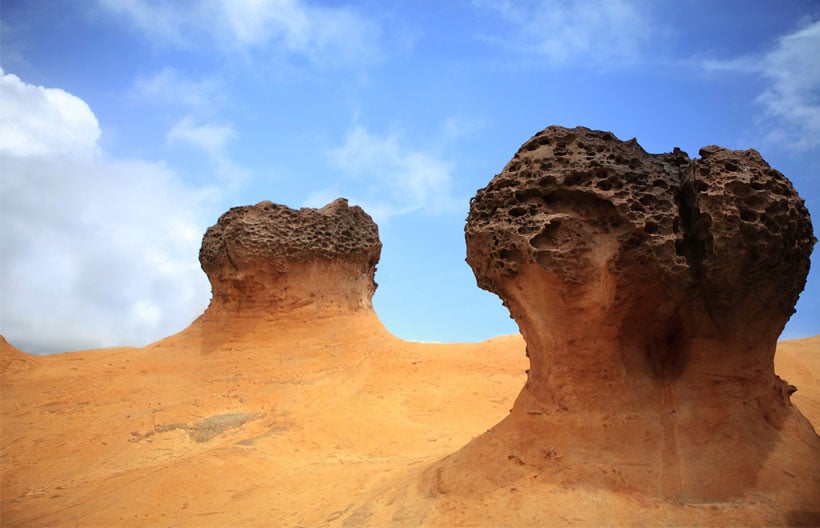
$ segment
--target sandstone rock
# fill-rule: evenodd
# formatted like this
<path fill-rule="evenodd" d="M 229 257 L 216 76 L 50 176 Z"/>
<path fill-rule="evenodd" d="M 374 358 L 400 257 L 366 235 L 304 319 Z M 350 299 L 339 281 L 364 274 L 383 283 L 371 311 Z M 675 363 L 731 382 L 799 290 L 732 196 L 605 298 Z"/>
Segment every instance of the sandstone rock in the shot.
<path fill-rule="evenodd" d="M 222 215 L 216 225 L 209 228 L 204 235 L 200 252 L 200 262 L 211 283 L 213 295 L 210 309 L 241 310 L 260 307 L 268 311 L 284 312 L 308 305 L 318 305 L 330 309 L 369 309 L 376 286 L 374 276 L 381 249 L 377 225 L 359 206 L 349 207 L 347 200 L 340 198 L 320 209 L 306 208 L 296 210 L 267 201 L 251 206 L 235 207 Z"/>
<path fill-rule="evenodd" d="M 769 497 L 768 521 L 784 523 L 781 513 L 816 508 L 820 490 L 820 443 L 810 424 L 788 400 L 793 389 L 773 374 L 775 343 L 805 283 L 814 239 L 808 212 L 789 181 L 752 150 L 734 151 L 712 146 L 702 149 L 698 160 L 677 149 L 667 154 L 647 154 L 634 139 L 623 143 L 611 133 L 552 126 L 527 141 L 499 175 L 472 200 L 466 227 L 467 258 L 480 286 L 499 295 L 524 334 L 531 365 L 526 384 L 506 420 L 427 473 L 432 495 L 467 488 L 480 495 L 526 478 L 528 482 L 643 494 L 679 504 L 735 500 L 755 492 Z M 749 504 L 730 507 L 742 512 Z"/>

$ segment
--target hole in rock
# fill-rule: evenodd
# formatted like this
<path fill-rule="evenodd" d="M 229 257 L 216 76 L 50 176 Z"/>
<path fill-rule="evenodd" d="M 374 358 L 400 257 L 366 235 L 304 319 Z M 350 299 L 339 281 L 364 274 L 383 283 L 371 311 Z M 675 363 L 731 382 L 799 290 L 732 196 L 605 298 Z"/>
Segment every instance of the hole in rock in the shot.
<path fill-rule="evenodd" d="M 584 173 L 576 173 L 570 175 L 565 178 L 564 183 L 565 186 L 578 186 L 582 184 L 584 180 L 589 176 Z"/>
<path fill-rule="evenodd" d="M 645 206 L 649 206 L 653 204 L 657 201 L 655 197 L 650 194 L 646 194 L 640 197 L 639 202 Z"/>
<path fill-rule="evenodd" d="M 746 196 L 751 192 L 750 186 L 742 182 L 738 181 L 730 181 L 726 186 L 727 189 L 737 196 L 741 197 Z"/>
<path fill-rule="evenodd" d="M 531 239 L 530 242 L 531 246 L 537 249 L 547 249 L 553 247 L 555 244 L 555 234 L 560 227 L 560 221 L 553 221 L 544 226 L 539 234 Z"/>
<path fill-rule="evenodd" d="M 758 216 L 755 212 L 745 209 L 740 211 L 740 216 L 743 221 L 750 222 L 755 222 L 758 220 Z"/>
<path fill-rule="evenodd" d="M 541 198 L 542 194 L 538 189 L 527 189 L 525 190 L 516 192 L 515 198 L 519 203 L 528 201 L 532 199 Z"/>
<path fill-rule="evenodd" d="M 604 180 L 597 183 L 596 186 L 600 189 L 604 191 L 608 191 L 612 189 L 612 185 L 608 180 Z"/>
<path fill-rule="evenodd" d="M 514 248 L 508 249 L 502 249 L 499 253 L 500 258 L 504 260 L 509 262 L 513 262 L 519 264 L 523 261 L 523 255 L 521 251 Z"/>

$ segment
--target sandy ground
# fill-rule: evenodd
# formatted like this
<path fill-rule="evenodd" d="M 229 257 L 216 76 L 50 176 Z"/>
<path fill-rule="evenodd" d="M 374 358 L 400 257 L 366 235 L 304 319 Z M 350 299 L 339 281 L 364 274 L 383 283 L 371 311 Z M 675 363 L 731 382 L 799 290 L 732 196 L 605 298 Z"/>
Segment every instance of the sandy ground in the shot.
<path fill-rule="evenodd" d="M 429 465 L 457 450 L 505 417 L 525 380 L 526 360 L 521 336 L 505 336 L 474 344 L 428 344 L 403 342 L 389 334 L 371 311 L 352 315 L 251 318 L 223 328 L 206 327 L 201 320 L 179 334 L 144 348 L 117 348 L 38 357 L 25 354 L 1 341 L 0 467 L 2 471 L 0 519 L 2 526 L 281 526 L 444 525 L 458 518 L 467 524 L 482 524 L 481 519 L 429 513 L 433 499 L 414 483 Z M 792 400 L 816 426 L 820 423 L 820 338 L 781 342 L 775 364 L 779 375 L 799 388 Z M 583 490 L 551 518 L 530 519 L 534 525 L 615 524 L 632 524 L 642 510 L 650 511 L 644 521 L 662 523 L 669 518 L 652 514 L 653 505 L 633 496 L 613 500 Z M 591 504 L 609 499 L 610 518 L 584 516 Z M 517 508 L 513 502 L 498 507 Z"/>
<path fill-rule="evenodd" d="M 798 388 L 797 392 L 791 396 L 791 400 L 811 422 L 817 432 L 820 425 L 820 335 L 813 337 L 795 340 L 783 341 L 778 344 L 775 362 L 776 373 L 782 378 Z"/>

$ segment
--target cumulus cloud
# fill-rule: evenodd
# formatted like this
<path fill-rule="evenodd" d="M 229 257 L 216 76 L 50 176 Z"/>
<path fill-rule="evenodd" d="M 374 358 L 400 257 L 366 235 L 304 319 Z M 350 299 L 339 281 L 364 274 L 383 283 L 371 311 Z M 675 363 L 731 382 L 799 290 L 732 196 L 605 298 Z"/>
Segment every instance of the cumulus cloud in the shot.
<path fill-rule="evenodd" d="M 786 144 L 795 149 L 808 149 L 820 146 L 820 59 L 820 21 L 816 21 L 780 38 L 772 48 L 763 55 L 739 57 L 726 60 L 709 60 L 702 63 L 707 69 L 738 72 L 757 75 L 765 81 L 766 86 L 756 99 L 764 111 L 764 117 L 770 120 L 768 138 L 771 142 Z"/>
<path fill-rule="evenodd" d="M 100 130 L 93 112 L 81 99 L 64 91 L 30 85 L 4 72 L 0 81 L 2 177 L 0 189 L 0 333 L 24 350 L 40 353 L 115 345 L 141 345 L 182 329 L 207 306 L 209 291 L 207 280 L 198 266 L 197 253 L 202 232 L 213 220 L 219 192 L 215 187 L 191 188 L 182 183 L 174 172 L 160 163 L 110 159 L 97 146 Z"/>
<path fill-rule="evenodd" d="M 167 2 L 159 0 L 98 0 L 103 7 L 127 19 L 138 29 L 153 38 L 183 46 L 212 46 L 217 43 L 236 51 L 249 51 L 281 48 L 304 57 L 314 62 L 329 64 L 366 62 L 378 58 L 378 41 L 380 37 L 380 28 L 372 19 L 365 17 L 351 8 L 311 4 L 301 0 L 196 0 L 192 2 Z"/>
<path fill-rule="evenodd" d="M 612 61 L 632 62 L 652 38 L 652 25 L 641 6 L 626 0 L 577 0 L 570 2 L 555 0 L 475 0 L 475 5 L 500 17 L 510 29 L 507 33 L 487 37 L 488 39 L 523 53 L 538 56 L 553 64 L 574 64 L 580 62 L 607 64 Z"/>
<path fill-rule="evenodd" d="M 380 136 L 372 133 L 359 125 L 348 131 L 342 144 L 327 153 L 331 164 L 363 191 L 361 196 L 351 196 L 355 201 L 363 205 L 377 220 L 414 211 L 421 211 L 434 214 L 458 209 L 458 201 L 453 198 L 452 183 L 452 164 L 428 152 L 403 144 L 401 138 L 395 134 Z M 309 198 L 308 205 L 316 206 L 339 192 L 334 188 L 317 192 Z"/>
<path fill-rule="evenodd" d="M 3 103 L 0 107 L 0 153 L 24 156 L 62 154 L 74 156 L 88 156 L 97 153 L 97 141 L 100 135 L 100 129 L 96 118 L 86 103 L 81 99 L 59 89 L 29 86 L 13 74 L 6 74 L 0 67 L 0 99 Z"/>

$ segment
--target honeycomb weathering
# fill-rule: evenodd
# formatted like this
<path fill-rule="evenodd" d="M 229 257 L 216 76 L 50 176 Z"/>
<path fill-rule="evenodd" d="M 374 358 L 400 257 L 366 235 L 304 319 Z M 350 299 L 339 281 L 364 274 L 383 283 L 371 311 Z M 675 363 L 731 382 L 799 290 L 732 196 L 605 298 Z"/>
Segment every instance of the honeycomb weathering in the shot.
<path fill-rule="evenodd" d="M 752 150 L 734 151 L 714 146 L 702 148 L 701 159 L 691 159 L 677 148 L 670 154 L 648 155 L 635 140 L 621 142 L 612 133 L 579 128 L 573 130 L 552 126 L 527 141 L 499 175 L 473 198 L 466 228 L 467 257 L 480 286 L 500 295 L 532 346 L 557 339 L 548 325 L 568 327 L 577 323 L 581 332 L 591 324 L 602 325 L 621 341 L 627 364 L 642 354 L 658 375 L 679 375 L 691 357 L 689 343 L 698 336 L 723 339 L 755 329 L 772 348 L 804 287 L 814 240 L 808 212 L 789 181 Z M 748 363 L 771 363 L 771 351 L 759 356 L 749 353 Z M 534 377 L 541 375 L 539 359 L 533 358 Z M 581 309 L 583 317 L 567 317 Z M 543 295 L 531 293 L 546 288 Z"/>
<path fill-rule="evenodd" d="M 200 262 L 212 285 L 213 297 L 211 308 L 215 305 L 239 308 L 262 304 L 268 309 L 285 311 L 308 304 L 323 304 L 346 308 L 371 308 L 371 299 L 376 287 L 374 276 L 381 249 L 377 225 L 359 206 L 350 207 L 345 199 L 339 198 L 321 209 L 307 208 L 296 210 L 267 201 L 251 206 L 236 207 L 223 214 L 217 223 L 206 231 L 200 251 Z"/>
<path fill-rule="evenodd" d="M 465 231 L 468 260 L 481 287 L 500 295 L 525 338 L 530 365 L 527 381 L 508 418 L 432 471 L 434 491 L 487 480 L 524 478 L 520 472 L 533 472 L 552 481 L 643 492 L 676 501 L 728 500 L 753 490 L 792 495 L 782 503 L 814 504 L 820 493 L 820 447 L 812 427 L 788 401 L 793 389 L 773 374 L 774 345 L 805 284 L 814 238 L 808 212 L 789 181 L 752 150 L 734 151 L 712 146 L 701 149 L 699 159 L 690 159 L 686 153 L 647 154 L 634 139 L 624 143 L 608 132 L 552 126 L 527 141 L 499 175 L 473 197 Z M 475 470 L 487 459 L 499 459 L 498 466 Z M 607 459 L 611 472 L 590 461 Z M 505 452 L 520 468 L 503 464 Z M 564 473 L 554 473 L 556 456 Z"/>
<path fill-rule="evenodd" d="M 814 240 L 809 214 L 787 178 L 769 166 L 755 150 L 735 151 L 712 146 L 700 150 L 701 159 L 691 159 L 679 149 L 670 154 L 648 155 L 634 139 L 623 143 L 609 132 L 549 127 L 525 143 L 501 173 L 473 199 L 466 229 L 469 261 L 481 286 L 503 296 L 503 283 L 525 264 L 534 264 L 572 286 L 584 285 L 596 263 L 604 264 L 613 277 L 648 280 L 685 295 L 698 295 L 712 313 L 731 318 L 747 294 L 770 307 L 779 319 L 789 316 L 805 281 Z"/>

